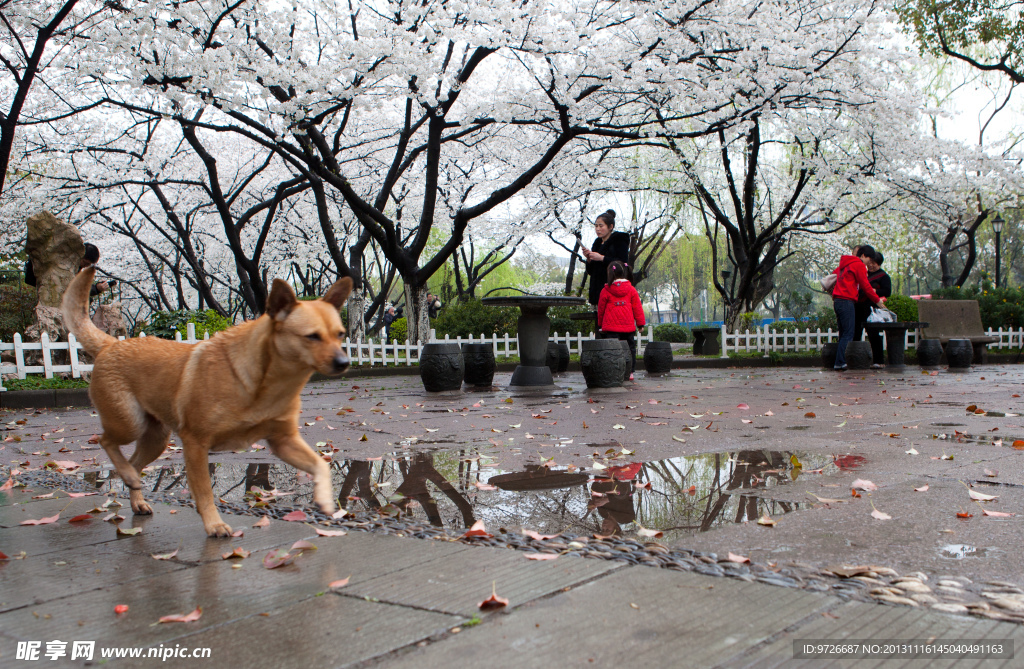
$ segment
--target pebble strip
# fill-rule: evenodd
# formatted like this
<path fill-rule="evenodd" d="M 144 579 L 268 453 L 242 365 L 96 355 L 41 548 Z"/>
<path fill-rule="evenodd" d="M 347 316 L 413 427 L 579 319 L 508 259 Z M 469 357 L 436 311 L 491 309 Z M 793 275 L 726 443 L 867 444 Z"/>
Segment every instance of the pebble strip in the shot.
<path fill-rule="evenodd" d="M 756 563 L 735 563 L 714 553 L 667 547 L 657 542 L 620 537 L 593 538 L 561 534 L 551 539 L 538 540 L 500 528 L 490 537 L 462 537 L 460 533 L 418 522 L 406 521 L 381 513 L 363 512 L 335 519 L 310 508 L 274 504 L 263 508 L 252 508 L 245 504 L 218 502 L 218 508 L 225 513 L 279 519 L 291 511 L 302 510 L 318 525 L 422 539 L 463 542 L 467 544 L 509 548 L 529 553 L 547 553 L 694 572 L 713 577 L 731 577 L 750 582 L 755 581 L 777 586 L 830 593 L 846 600 L 872 601 L 1024 624 L 1024 589 L 1012 583 L 992 580 L 978 585 L 965 577 L 939 576 L 933 582 L 925 573 L 913 572 L 903 575 L 879 565 L 860 568 L 849 578 L 806 563 L 795 562 L 773 567 Z M 73 492 L 95 491 L 80 479 L 48 471 L 33 471 L 20 474 L 17 482 Z M 173 505 L 195 508 L 189 499 L 167 493 L 147 493 L 147 500 Z"/>

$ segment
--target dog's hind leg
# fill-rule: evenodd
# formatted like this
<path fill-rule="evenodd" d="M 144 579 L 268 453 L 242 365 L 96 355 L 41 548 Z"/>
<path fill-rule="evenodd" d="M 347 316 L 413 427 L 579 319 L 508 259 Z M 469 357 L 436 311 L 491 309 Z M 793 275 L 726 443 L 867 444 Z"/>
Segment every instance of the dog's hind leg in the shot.
<path fill-rule="evenodd" d="M 170 428 L 148 415 L 145 431 L 137 441 L 136 448 L 128 463 L 141 474 L 142 470 L 154 461 L 162 454 L 166 447 L 168 438 L 171 432 Z M 130 489 L 130 500 L 133 513 L 140 515 L 147 515 L 152 513 L 152 507 L 145 501 L 143 491 L 139 489 Z"/>
<path fill-rule="evenodd" d="M 181 438 L 190 493 L 195 503 L 197 511 L 201 516 L 207 535 L 211 537 L 230 537 L 232 530 L 222 519 L 215 505 L 209 468 L 209 444 L 189 435 L 178 433 Z"/>
<path fill-rule="evenodd" d="M 325 461 L 315 453 L 303 439 L 296 432 L 271 436 L 267 438 L 270 449 L 278 457 L 285 462 L 300 470 L 308 473 L 313 477 L 314 485 L 313 499 L 323 513 L 332 514 L 337 510 L 333 498 L 329 467 Z"/>

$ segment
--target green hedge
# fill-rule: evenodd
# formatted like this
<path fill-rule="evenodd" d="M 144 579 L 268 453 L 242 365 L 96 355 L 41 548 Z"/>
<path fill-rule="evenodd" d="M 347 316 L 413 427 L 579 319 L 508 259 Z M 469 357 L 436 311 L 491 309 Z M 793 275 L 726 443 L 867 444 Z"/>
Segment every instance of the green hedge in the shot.
<path fill-rule="evenodd" d="M 402 343 L 406 342 L 408 338 L 408 324 L 407 319 L 403 317 L 395 320 L 391 323 L 389 332 L 388 341 L 395 340 Z"/>
<path fill-rule="evenodd" d="M 24 333 L 25 329 L 35 321 L 35 309 L 38 299 L 36 288 L 25 285 L 0 285 L 0 341 L 11 342 L 15 333 Z"/>
<path fill-rule="evenodd" d="M 983 280 L 981 285 L 961 288 L 955 287 L 940 289 L 932 292 L 932 299 L 962 300 L 977 300 L 983 327 L 996 329 L 1001 328 L 1017 328 L 1024 327 L 1024 289 L 1012 287 L 996 289 L 989 281 Z"/>
<path fill-rule="evenodd" d="M 887 298 L 884 306 L 896 314 L 898 320 L 905 322 L 914 322 L 918 321 L 918 306 L 917 301 L 907 296 L 898 294 L 894 294 Z"/>
<path fill-rule="evenodd" d="M 676 343 L 684 343 L 692 341 L 692 334 L 690 329 L 676 323 L 663 323 L 653 327 L 654 340 Z"/>
<path fill-rule="evenodd" d="M 175 332 L 180 332 L 183 338 L 186 336 L 186 325 L 190 322 L 195 323 L 195 334 L 198 339 L 202 339 L 205 332 L 209 332 L 211 336 L 215 333 L 226 329 L 232 326 L 232 322 L 227 318 L 220 315 L 214 311 L 209 309 L 204 311 L 192 310 L 165 311 L 154 313 L 149 322 L 138 328 L 149 336 L 155 336 L 166 339 L 175 339 Z"/>
<path fill-rule="evenodd" d="M 445 305 L 431 322 L 431 326 L 435 329 L 437 336 L 443 338 L 446 334 L 453 338 L 473 336 L 512 333 L 516 333 L 519 309 L 514 307 L 498 307 L 484 306 L 480 300 L 470 300 L 465 302 L 456 302 Z M 395 323 L 392 323 L 392 338 L 397 338 L 394 334 Z"/>

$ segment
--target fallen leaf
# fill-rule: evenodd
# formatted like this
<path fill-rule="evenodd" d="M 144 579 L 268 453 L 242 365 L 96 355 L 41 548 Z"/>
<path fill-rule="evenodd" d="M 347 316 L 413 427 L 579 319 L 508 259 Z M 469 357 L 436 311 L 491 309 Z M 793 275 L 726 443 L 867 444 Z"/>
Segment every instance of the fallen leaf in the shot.
<path fill-rule="evenodd" d="M 305 540 L 298 540 L 292 545 L 290 550 L 318 550 L 317 546 Z"/>
<path fill-rule="evenodd" d="M 909 450 L 905 451 L 906 453 L 912 455 L 916 455 L 920 453 L 914 448 L 912 446 Z"/>
<path fill-rule="evenodd" d="M 881 520 L 887 520 L 892 519 L 890 515 L 879 510 L 872 505 L 873 510 L 871 514 L 874 518 Z"/>
<path fill-rule="evenodd" d="M 32 499 L 48 499 L 53 498 L 55 492 L 45 494 L 41 495 L 33 496 Z"/>
<path fill-rule="evenodd" d="M 163 623 L 180 622 L 184 623 L 197 621 L 201 617 L 202 613 L 201 607 L 197 607 L 195 610 L 188 614 L 183 615 L 181 614 L 165 616 L 161 617 L 158 622 Z"/>
<path fill-rule="evenodd" d="M 478 604 L 478 608 L 485 611 L 503 608 L 509 605 L 509 600 L 498 596 L 496 593 L 495 585 L 492 581 L 492 595 Z"/>
<path fill-rule="evenodd" d="M 114 607 L 114 611 L 116 615 L 120 615 L 126 613 L 129 609 L 129 605 L 119 604 Z"/>
<path fill-rule="evenodd" d="M 1017 450 L 1024 450 L 1024 440 L 1016 440 L 1012 442 L 1012 447 Z"/>
<path fill-rule="evenodd" d="M 858 479 L 851 484 L 851 486 L 854 490 L 875 491 L 879 488 L 872 482 L 868 480 Z"/>
<path fill-rule="evenodd" d="M 991 470 L 986 468 L 985 470 L 984 468 L 984 474 L 989 477 L 997 477 L 998 475 L 998 470 Z"/>
<path fill-rule="evenodd" d="M 21 521 L 19 525 L 36 525 L 51 524 L 57 522 L 60 514 L 59 513 L 56 515 L 39 519 L 32 519 Z"/>
<path fill-rule="evenodd" d="M 83 514 L 77 515 L 73 517 L 68 520 L 69 523 L 86 521 L 92 519 L 92 515 L 88 514 Z"/>
<path fill-rule="evenodd" d="M 927 484 L 919 488 L 914 488 L 914 491 L 919 492 L 924 492 L 928 491 L 929 487 L 929 485 Z"/>
<path fill-rule="evenodd" d="M 294 511 L 290 512 L 281 518 L 281 520 L 293 522 L 299 522 L 307 520 L 308 518 L 307 514 L 303 511 L 299 510 Z"/>
<path fill-rule="evenodd" d="M 806 418 L 816 418 L 816 414 L 813 412 L 808 412 L 803 416 Z"/>
<path fill-rule="evenodd" d="M 539 561 L 547 561 L 556 559 L 560 556 L 556 553 L 526 553 L 525 555 L 526 559 L 530 560 Z"/>
<path fill-rule="evenodd" d="M 741 422 L 745 424 L 750 424 L 754 421 L 747 419 L 741 419 Z"/>
<path fill-rule="evenodd" d="M 984 516 L 997 517 L 1012 517 L 1016 514 L 1003 512 L 993 511 L 983 508 L 982 510 Z"/>
<path fill-rule="evenodd" d="M 973 514 L 963 511 L 956 513 L 956 518 L 967 519 L 973 517 Z"/>
<path fill-rule="evenodd" d="M 621 424 L 616 424 L 612 426 L 613 429 L 617 429 L 622 430 L 620 429 L 625 429 L 625 426 Z"/>
<path fill-rule="evenodd" d="M 170 560 L 176 556 L 180 549 L 180 548 L 170 553 L 164 554 L 151 554 L 151 558 L 158 560 Z"/>
<path fill-rule="evenodd" d="M 749 410 L 750 406 L 745 403 L 741 403 L 737 405 L 737 408 L 743 410 Z"/>
<path fill-rule="evenodd" d="M 316 534 L 320 536 L 329 537 L 333 537 L 344 536 L 348 533 L 343 530 L 326 530 L 318 528 L 315 528 Z"/>
<path fill-rule="evenodd" d="M 748 557 L 741 556 L 733 553 L 729 551 L 727 558 L 728 562 L 741 563 L 749 563 L 750 561 Z"/>
<path fill-rule="evenodd" d="M 489 538 L 494 536 L 486 531 L 484 521 L 482 520 L 477 520 L 470 529 L 465 532 L 460 538 L 482 537 Z"/>
<path fill-rule="evenodd" d="M 262 528 L 266 527 L 270 525 L 270 520 L 269 516 L 264 516 L 259 520 L 253 524 L 252 528 Z"/>
<path fill-rule="evenodd" d="M 245 559 L 251 555 L 251 552 L 245 549 L 240 547 L 235 547 L 232 551 L 228 552 L 222 554 L 222 559 L 225 560 L 235 558 Z"/>
<path fill-rule="evenodd" d="M 642 537 L 659 538 L 663 536 L 663 532 L 651 529 L 648 529 L 638 525 L 639 529 L 637 530 L 637 534 Z"/>
<path fill-rule="evenodd" d="M 689 489 L 687 491 L 688 494 L 692 496 L 696 494 L 697 490 L 697 489 L 695 485 L 691 485 Z"/>
<path fill-rule="evenodd" d="M 815 498 L 820 502 L 825 504 L 829 504 L 840 503 L 845 502 L 845 500 L 829 498 L 821 497 L 812 493 L 808 492 L 807 494 Z"/>
<path fill-rule="evenodd" d="M 263 560 L 263 566 L 268 569 L 274 569 L 291 563 L 295 556 L 285 549 L 278 549 L 272 551 L 265 556 Z"/>
<path fill-rule="evenodd" d="M 115 529 L 118 536 L 134 536 L 139 534 L 143 531 L 141 527 L 129 528 L 123 528 L 119 526 Z"/>
<path fill-rule="evenodd" d="M 973 490 L 968 490 L 970 498 L 977 501 L 990 501 L 995 499 L 999 496 L 993 495 L 989 495 L 977 492 Z"/>
<path fill-rule="evenodd" d="M 672 438 L 674 440 L 682 443 L 686 443 L 685 439 L 675 435 L 673 435 Z"/>
<path fill-rule="evenodd" d="M 554 538 L 561 536 L 558 534 L 546 535 L 540 534 L 536 532 L 531 530 L 523 529 L 522 532 L 523 535 L 538 541 L 542 541 Z"/>
<path fill-rule="evenodd" d="M 334 581 L 329 584 L 328 587 L 329 590 L 337 590 L 347 586 L 349 582 L 351 577 L 346 577 L 346 578 Z"/>
<path fill-rule="evenodd" d="M 778 522 L 772 519 L 765 513 L 758 519 L 757 524 L 765 526 L 774 527 Z"/>
<path fill-rule="evenodd" d="M 13 477 L 9 477 L 7 481 L 2 485 L 0 485 L 0 492 L 4 492 L 13 489 L 14 485 L 14 481 Z"/>

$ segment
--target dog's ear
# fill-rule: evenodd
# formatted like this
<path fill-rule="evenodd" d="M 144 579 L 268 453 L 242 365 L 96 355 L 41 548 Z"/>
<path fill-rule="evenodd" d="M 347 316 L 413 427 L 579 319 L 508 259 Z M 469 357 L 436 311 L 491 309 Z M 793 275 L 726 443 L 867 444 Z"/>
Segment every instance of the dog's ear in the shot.
<path fill-rule="evenodd" d="M 348 298 L 353 288 L 353 283 L 352 279 L 348 277 L 344 277 L 333 284 L 321 299 L 340 310 L 344 305 Z"/>
<path fill-rule="evenodd" d="M 288 283 L 280 279 L 274 279 L 270 294 L 267 299 L 266 312 L 270 317 L 276 320 L 282 320 L 287 317 L 298 302 L 297 298 L 293 289 Z"/>

